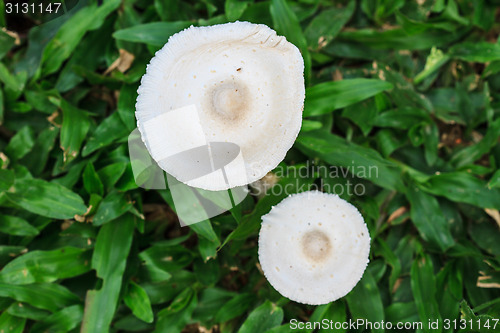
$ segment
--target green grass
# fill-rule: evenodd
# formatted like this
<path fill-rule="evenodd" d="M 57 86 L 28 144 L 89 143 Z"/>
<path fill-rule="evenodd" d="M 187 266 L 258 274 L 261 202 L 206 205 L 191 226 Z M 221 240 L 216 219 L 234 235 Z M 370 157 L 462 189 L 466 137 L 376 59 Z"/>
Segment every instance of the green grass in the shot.
<path fill-rule="evenodd" d="M 0 332 L 195 332 L 213 328 L 213 332 L 290 332 L 289 320 L 345 322 L 362 318 L 375 322 L 423 322 L 423 332 L 500 332 L 493 319 L 500 319 L 500 143 L 500 32 L 498 0 L 361 1 L 286 0 L 256 1 L 105 0 L 103 5 L 83 0 L 70 12 L 50 21 L 48 16 L 34 17 L 47 23 L 37 26 L 32 19 L 18 20 L 4 13 L 4 3 L 0 1 L 0 23 L 19 35 L 0 30 L 0 266 Z M 258 267 L 257 240 L 261 216 L 286 195 L 273 193 L 259 200 L 251 195 L 233 210 L 190 228 L 180 227 L 172 206 L 170 190 L 143 190 L 134 183 L 126 139 L 136 125 L 134 113 L 137 86 L 149 60 L 172 34 L 191 25 L 209 25 L 236 20 L 267 24 L 300 48 L 305 61 L 306 99 L 302 132 L 279 169 L 288 171 L 279 182 L 293 192 L 321 186 L 325 192 L 352 188 L 339 194 L 361 210 L 373 239 L 369 264 L 362 280 L 349 295 L 331 304 L 314 307 L 292 302 L 278 294 L 267 282 Z M 119 56 L 121 49 L 134 56 L 129 68 L 104 73 Z M 467 319 L 465 329 L 454 329 L 453 320 Z M 293 171 L 309 166 L 306 178 Z M 427 323 L 438 321 L 439 329 L 429 329 Z M 325 167 L 337 169 L 338 176 L 325 172 Z M 338 331 L 363 332 L 363 328 Z M 352 193 L 356 185 L 364 192 Z M 355 171 L 372 168 L 373 173 Z"/>

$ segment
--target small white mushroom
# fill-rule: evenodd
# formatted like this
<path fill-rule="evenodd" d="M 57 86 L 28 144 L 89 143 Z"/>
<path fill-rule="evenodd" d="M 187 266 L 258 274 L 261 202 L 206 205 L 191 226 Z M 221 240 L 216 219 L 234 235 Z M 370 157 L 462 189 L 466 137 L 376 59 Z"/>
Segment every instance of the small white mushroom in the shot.
<path fill-rule="evenodd" d="M 151 155 L 161 168 L 179 180 L 189 185 L 209 190 L 221 190 L 248 184 L 261 178 L 281 162 L 297 137 L 301 124 L 305 91 L 303 74 L 304 66 L 300 51 L 292 44 L 265 25 L 242 22 L 235 22 L 207 27 L 191 27 L 172 36 L 162 49 L 158 51 L 148 66 L 138 91 L 136 115 L 142 138 Z M 196 159 L 194 151 L 183 155 L 181 153 L 204 146 L 208 147 L 212 173 L 217 171 L 218 159 L 225 155 L 214 156 L 210 148 L 213 143 L 230 143 L 227 154 L 229 162 L 224 167 L 225 174 L 203 177 L 206 166 Z M 195 170 L 199 163 L 202 172 Z"/>
<path fill-rule="evenodd" d="M 273 287 L 284 296 L 296 302 L 314 305 L 324 304 L 337 300 L 351 291 L 361 278 L 369 260 L 370 242 L 369 232 L 362 216 L 354 206 L 336 195 L 315 191 L 311 191 L 289 196 L 273 208 L 268 214 L 264 215 L 259 237 L 259 261 L 265 276 Z"/>

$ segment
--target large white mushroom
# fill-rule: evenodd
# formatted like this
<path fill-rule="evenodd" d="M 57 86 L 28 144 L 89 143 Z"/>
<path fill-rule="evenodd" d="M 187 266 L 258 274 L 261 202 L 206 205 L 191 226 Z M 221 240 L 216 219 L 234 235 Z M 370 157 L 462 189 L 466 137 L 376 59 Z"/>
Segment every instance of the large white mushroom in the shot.
<path fill-rule="evenodd" d="M 305 94 L 302 56 L 296 47 L 267 26 L 245 22 L 237 22 L 205 27 L 191 27 L 172 36 L 162 49 L 158 51 L 148 66 L 138 91 L 136 115 L 142 138 L 150 154 L 162 169 L 186 184 L 208 190 L 222 190 L 247 184 L 261 178 L 278 165 L 292 145 L 300 129 Z"/>
<path fill-rule="evenodd" d="M 262 225 L 259 237 L 259 261 L 265 276 L 273 287 L 284 296 L 297 302 L 314 305 L 325 304 L 341 298 L 351 291 L 361 278 L 369 260 L 370 241 L 369 232 L 359 211 L 351 204 L 335 195 L 316 191 L 311 191 L 289 196 L 272 209 L 268 214 L 262 217 Z"/>

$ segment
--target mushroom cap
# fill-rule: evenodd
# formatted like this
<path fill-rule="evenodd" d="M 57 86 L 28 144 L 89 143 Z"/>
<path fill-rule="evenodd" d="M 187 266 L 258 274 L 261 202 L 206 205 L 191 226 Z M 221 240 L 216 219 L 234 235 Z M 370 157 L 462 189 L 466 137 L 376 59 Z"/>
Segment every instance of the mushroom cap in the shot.
<path fill-rule="evenodd" d="M 142 78 L 136 105 L 136 116 L 143 141 L 151 155 L 161 168 L 185 184 L 209 190 L 221 190 L 248 184 L 261 178 L 280 163 L 295 141 L 301 126 L 305 92 L 303 72 L 304 64 L 299 50 L 284 37 L 278 36 L 275 31 L 264 25 L 245 22 L 236 22 L 205 27 L 191 27 L 172 36 L 162 49 L 158 51 L 147 67 L 146 73 Z M 212 167 L 214 174 L 186 180 L 185 166 L 198 163 L 192 154 L 178 154 L 188 150 L 209 145 L 213 142 L 230 143 L 239 146 L 238 157 L 224 167 L 225 176 Z M 220 156 L 211 156 L 212 161 Z"/>
<path fill-rule="evenodd" d="M 314 305 L 324 304 L 337 300 L 351 291 L 361 278 L 369 260 L 370 242 L 369 232 L 362 216 L 354 206 L 336 195 L 315 191 L 311 191 L 289 196 L 273 208 L 268 214 L 263 216 L 259 239 L 259 260 L 264 274 L 272 286 L 285 297 L 297 302 Z"/>

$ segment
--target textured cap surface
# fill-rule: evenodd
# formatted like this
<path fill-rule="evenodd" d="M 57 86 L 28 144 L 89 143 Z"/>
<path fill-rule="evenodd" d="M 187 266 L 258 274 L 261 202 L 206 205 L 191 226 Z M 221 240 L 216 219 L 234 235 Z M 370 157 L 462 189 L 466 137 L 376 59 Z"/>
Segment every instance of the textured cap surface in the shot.
<path fill-rule="evenodd" d="M 151 155 L 163 170 L 189 185 L 210 190 L 220 190 L 247 184 L 261 178 L 278 165 L 293 144 L 300 130 L 305 93 L 303 73 L 304 67 L 302 56 L 296 47 L 267 26 L 245 22 L 237 22 L 205 27 L 191 27 L 172 36 L 164 47 L 158 51 L 150 63 L 138 89 L 139 94 L 136 105 L 136 115 L 142 138 Z M 171 155 L 212 142 L 226 142 L 238 145 L 240 157 L 234 165 L 227 164 L 224 175 L 185 180 L 182 160 L 172 164 Z M 176 116 L 164 115 L 177 112 Z M 185 164 L 194 162 L 187 159 Z"/>
<path fill-rule="evenodd" d="M 289 196 L 272 209 L 268 214 L 264 215 L 259 237 L 259 260 L 265 276 L 273 287 L 284 296 L 297 302 L 316 305 L 329 303 L 344 296 L 351 291 L 361 278 L 369 260 L 370 240 L 369 233 L 363 218 L 356 207 L 335 195 L 316 191 L 311 191 Z"/>

